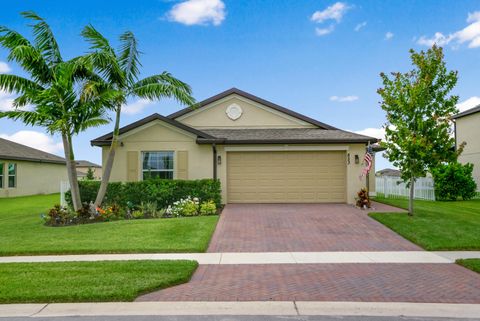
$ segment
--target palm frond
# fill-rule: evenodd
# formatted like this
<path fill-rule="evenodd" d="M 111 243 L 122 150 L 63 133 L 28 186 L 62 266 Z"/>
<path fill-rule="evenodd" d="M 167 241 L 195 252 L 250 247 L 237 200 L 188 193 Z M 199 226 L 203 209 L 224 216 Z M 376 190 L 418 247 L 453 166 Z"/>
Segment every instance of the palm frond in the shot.
<path fill-rule="evenodd" d="M 165 72 L 161 74 L 148 77 L 139 81 L 133 86 L 131 93 L 141 98 L 152 100 L 158 100 L 165 97 L 173 99 L 185 105 L 195 105 L 195 100 L 192 96 L 192 91 L 190 86 L 174 77 L 169 73 Z"/>
<path fill-rule="evenodd" d="M 0 74 L 0 89 L 9 93 L 24 93 L 28 91 L 37 91 L 45 89 L 36 83 L 30 80 L 17 75 L 9 74 Z"/>
<path fill-rule="evenodd" d="M 22 12 L 22 16 L 28 19 L 32 20 L 37 22 L 32 26 L 35 39 L 35 47 L 39 49 L 48 65 L 54 65 L 60 63 L 62 59 L 59 47 L 57 42 L 50 27 L 45 20 L 32 11 L 25 11 L 27 12 Z"/>
<path fill-rule="evenodd" d="M 98 31 L 91 25 L 87 25 L 82 31 L 81 34 L 85 39 L 87 42 L 91 44 L 91 45 L 90 49 L 98 51 L 103 51 L 115 55 L 115 53 L 108 40 Z"/>
<path fill-rule="evenodd" d="M 24 124 L 32 126 L 44 126 L 47 119 L 46 119 L 45 115 L 43 115 L 35 111 L 34 111 L 12 110 L 14 111 L 8 111 L 0 112 L 0 118 L 6 118 L 14 120 L 19 120 L 23 122 Z"/>
<path fill-rule="evenodd" d="M 120 36 L 121 47 L 118 61 L 120 66 L 124 72 L 129 81 L 132 83 L 138 78 L 139 70 L 139 66 L 141 66 L 139 59 L 139 55 L 140 53 L 137 48 L 137 40 L 132 32 L 128 31 Z"/>

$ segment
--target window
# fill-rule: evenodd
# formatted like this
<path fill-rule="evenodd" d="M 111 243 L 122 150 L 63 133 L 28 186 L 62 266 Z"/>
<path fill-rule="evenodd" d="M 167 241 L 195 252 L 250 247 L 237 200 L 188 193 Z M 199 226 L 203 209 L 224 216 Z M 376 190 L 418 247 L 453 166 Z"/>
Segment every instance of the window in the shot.
<path fill-rule="evenodd" d="M 15 188 L 16 186 L 16 180 L 17 164 L 13 163 L 9 163 L 8 166 L 8 188 Z"/>
<path fill-rule="evenodd" d="M 173 179 L 174 173 L 174 151 L 163 151 L 161 152 L 142 152 L 143 168 L 143 179 L 155 178 L 166 179 Z"/>
<path fill-rule="evenodd" d="M 4 163 L 0 162 L 0 189 L 3 188 L 4 188 Z"/>

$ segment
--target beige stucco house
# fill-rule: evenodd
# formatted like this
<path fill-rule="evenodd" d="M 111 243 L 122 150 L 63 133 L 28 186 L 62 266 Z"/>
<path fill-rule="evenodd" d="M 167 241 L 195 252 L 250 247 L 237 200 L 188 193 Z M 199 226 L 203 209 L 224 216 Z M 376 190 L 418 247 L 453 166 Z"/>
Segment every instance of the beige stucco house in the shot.
<path fill-rule="evenodd" d="M 79 179 L 85 179 L 90 168 L 93 172 L 94 178 L 96 180 L 101 180 L 102 176 L 102 166 L 86 160 L 77 160 L 76 163 L 77 175 Z"/>
<path fill-rule="evenodd" d="M 362 162 L 368 142 L 375 143 L 377 139 L 341 130 L 237 89 L 233 88 L 200 102 L 196 108 L 186 108 L 166 117 L 154 114 L 120 129 L 120 146 L 117 151 L 112 172 L 112 181 L 136 181 L 151 177 L 158 177 L 170 179 L 191 179 L 216 178 L 221 181 L 223 203 L 236 203 L 354 202 L 355 193 L 366 185 L 365 178 L 359 179 L 363 166 Z M 110 133 L 91 141 L 92 145 L 102 147 L 104 164 L 112 136 Z M 375 171 L 372 167 L 372 178 Z"/>
<path fill-rule="evenodd" d="M 477 188 L 480 189 L 480 105 L 476 107 L 458 114 L 453 117 L 455 124 L 455 135 L 456 145 L 458 146 L 464 142 L 466 143 L 464 150 L 459 157 L 459 162 L 464 163 L 474 163 L 473 176 L 477 184 Z"/>
<path fill-rule="evenodd" d="M 39 194 L 59 193 L 60 189 L 60 181 L 67 181 L 67 176 L 66 163 L 64 159 L 58 156 L 41 151 L 33 148 L 0 138 L 0 197 L 10 197 Z"/>

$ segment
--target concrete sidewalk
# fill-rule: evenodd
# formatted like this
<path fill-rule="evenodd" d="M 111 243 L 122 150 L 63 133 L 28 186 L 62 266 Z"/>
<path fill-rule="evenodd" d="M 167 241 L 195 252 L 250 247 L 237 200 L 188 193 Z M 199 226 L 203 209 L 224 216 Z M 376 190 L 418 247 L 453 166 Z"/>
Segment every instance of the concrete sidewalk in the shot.
<path fill-rule="evenodd" d="M 389 251 L 385 252 L 272 252 L 250 253 L 185 253 L 163 254 L 110 254 L 76 255 L 20 256 L 0 257 L 0 263 L 29 262 L 58 262 L 81 261 L 112 261 L 135 260 L 194 260 L 201 264 L 298 264 L 321 263 L 454 263 L 456 259 L 463 258 L 480 258 L 480 251 L 431 252 L 425 251 Z"/>
<path fill-rule="evenodd" d="M 203 315 L 223 315 L 227 316 L 238 315 L 272 315 L 295 316 L 323 315 L 328 316 L 393 316 L 424 317 L 461 318 L 478 318 L 480 314 L 480 304 L 474 304 L 401 303 L 352 302 L 287 301 L 273 302 L 261 302 L 251 301 L 249 302 L 127 302 L 105 303 L 23 304 L 0 305 L 0 317 L 53 317 L 76 316 L 161 316 L 170 315 L 174 316 Z"/>

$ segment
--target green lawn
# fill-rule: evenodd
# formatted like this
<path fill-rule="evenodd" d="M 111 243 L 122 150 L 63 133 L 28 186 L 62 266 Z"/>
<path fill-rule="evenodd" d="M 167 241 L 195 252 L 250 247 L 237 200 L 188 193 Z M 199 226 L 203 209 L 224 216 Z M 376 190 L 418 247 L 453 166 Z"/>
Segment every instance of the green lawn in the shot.
<path fill-rule="evenodd" d="M 42 303 L 61 302 L 87 302 L 110 301 L 133 301 L 138 295 L 159 289 L 188 282 L 197 265 L 195 261 L 102 261 L 98 262 L 66 262 L 44 263 L 8 263 L 0 264 L 0 303 L 29 303 L 38 302 Z"/>
<path fill-rule="evenodd" d="M 478 273 L 480 273 L 480 259 L 459 259 L 461 260 L 457 260 L 456 263 L 461 265 L 465 267 Z"/>
<path fill-rule="evenodd" d="M 416 200 L 414 204 L 415 215 L 412 218 L 405 213 L 372 213 L 368 215 L 387 226 L 404 237 L 421 246 L 427 250 L 480 250 L 480 199 L 475 200 L 450 202 L 428 201 Z M 408 200 L 404 199 L 393 199 L 377 198 L 376 201 L 407 209 L 408 205 Z"/>
<path fill-rule="evenodd" d="M 64 254 L 97 253 L 195 252 L 205 252 L 219 216 L 206 216 L 166 219 L 130 220 L 62 227 L 48 227 L 43 225 L 40 215 L 59 201 L 59 194 L 11 198 L 0 198 L 0 256 L 17 255 Z"/>

